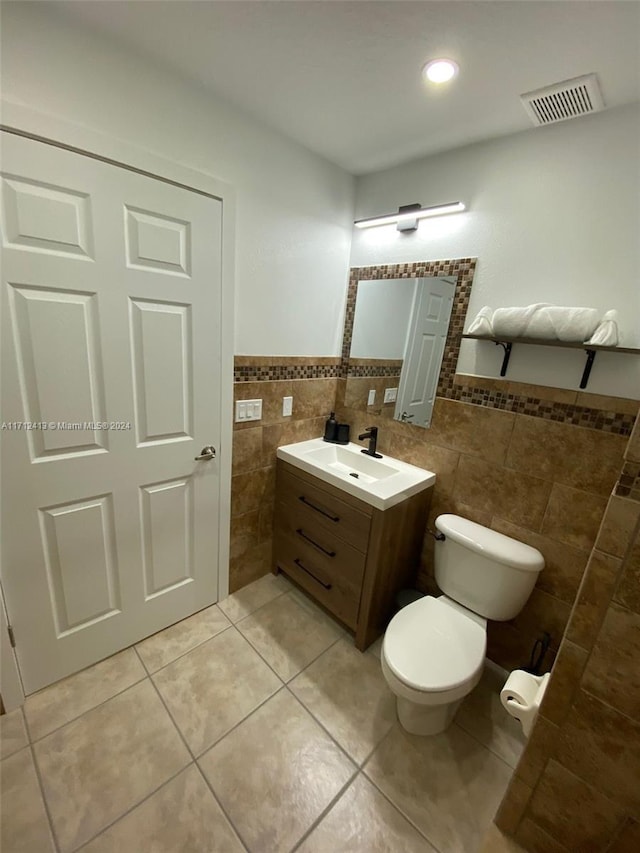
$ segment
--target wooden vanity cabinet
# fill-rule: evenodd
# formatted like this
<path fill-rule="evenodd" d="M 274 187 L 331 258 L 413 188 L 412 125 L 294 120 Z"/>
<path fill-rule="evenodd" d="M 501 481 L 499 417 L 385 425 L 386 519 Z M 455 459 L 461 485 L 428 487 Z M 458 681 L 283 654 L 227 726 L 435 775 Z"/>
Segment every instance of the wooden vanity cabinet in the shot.
<path fill-rule="evenodd" d="M 419 560 L 432 491 L 431 487 L 382 512 L 282 460 L 277 460 L 273 571 L 277 574 L 280 570 L 355 634 L 355 646 L 363 651 L 383 632 L 395 609 L 395 598 L 398 591 L 413 584 Z"/>

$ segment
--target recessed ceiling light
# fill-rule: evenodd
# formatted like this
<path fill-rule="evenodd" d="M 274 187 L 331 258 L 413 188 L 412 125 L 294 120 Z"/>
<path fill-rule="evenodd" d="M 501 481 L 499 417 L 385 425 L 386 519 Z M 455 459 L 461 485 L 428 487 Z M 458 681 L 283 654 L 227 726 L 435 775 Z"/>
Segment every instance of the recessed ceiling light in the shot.
<path fill-rule="evenodd" d="M 454 61 L 446 59 L 438 59 L 428 62 L 423 68 L 423 76 L 431 82 L 436 83 L 444 83 L 454 78 L 457 74 L 459 70 L 458 66 Z"/>

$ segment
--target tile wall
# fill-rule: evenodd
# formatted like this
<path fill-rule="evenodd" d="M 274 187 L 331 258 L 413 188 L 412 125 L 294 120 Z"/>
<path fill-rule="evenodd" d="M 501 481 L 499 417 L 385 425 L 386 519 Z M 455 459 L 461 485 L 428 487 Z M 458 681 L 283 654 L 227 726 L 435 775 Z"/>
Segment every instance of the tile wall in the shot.
<path fill-rule="evenodd" d="M 289 358 L 239 356 L 235 358 L 234 377 L 234 399 L 263 399 L 263 416 L 260 422 L 234 423 L 231 504 L 230 591 L 233 592 L 270 571 L 275 477 L 276 448 L 280 445 L 304 440 L 322 435 L 325 420 L 335 404 L 339 358 Z M 289 417 L 282 416 L 282 397 L 293 395 L 293 414 Z"/>
<path fill-rule="evenodd" d="M 535 639 L 546 630 L 551 636 L 551 648 L 546 663 L 549 668 L 561 641 L 610 493 L 618 478 L 627 438 L 621 435 L 438 397 L 430 430 L 388 420 L 380 428 L 378 450 L 435 472 L 437 477 L 427 528 L 433 530 L 436 516 L 447 511 L 461 515 L 540 549 L 547 564 L 527 605 L 512 622 L 490 623 L 488 657 L 508 670 L 526 664 Z M 437 592 L 433 575 L 433 538 L 426 533 L 417 586 L 424 592 Z M 370 415 L 342 404 L 346 382 L 341 379 L 338 386 L 338 416 L 351 423 L 353 432 L 370 425 Z M 637 411 L 638 402 L 609 398 L 609 406 Z M 515 389 L 522 395 L 543 397 L 546 389 L 521 385 Z"/>
<path fill-rule="evenodd" d="M 360 359 L 350 359 L 344 394 L 344 404 L 348 407 L 364 411 L 369 415 L 379 418 L 389 419 L 393 417 L 395 410 L 395 402 L 384 403 L 385 391 L 390 388 L 398 389 L 403 363 L 403 359 Z M 368 401 L 369 393 L 372 389 L 375 393 L 375 402 L 370 405 Z"/>
<path fill-rule="evenodd" d="M 250 366 L 245 356 L 242 373 L 236 370 L 235 399 L 263 398 L 263 418 L 260 422 L 234 425 L 230 587 L 234 591 L 270 570 L 271 532 L 274 498 L 276 446 L 321 435 L 328 412 L 337 408 L 339 419 L 351 424 L 353 437 L 375 422 L 380 424 L 379 450 L 435 472 L 437 481 L 427 525 L 430 529 L 440 512 L 455 512 L 541 549 L 547 565 L 527 606 L 513 622 L 490 624 L 489 657 L 509 670 L 527 662 L 534 640 L 545 630 L 553 637 L 547 666 L 558 648 L 611 491 L 618 478 L 627 437 L 614 433 L 438 397 L 430 431 L 386 419 L 384 407 L 361 409 L 345 398 L 352 379 L 320 378 L 323 372 L 335 373 L 338 359 L 285 359 L 253 358 Z M 632 418 L 638 408 L 637 401 L 598 397 L 580 392 L 581 403 Z M 433 578 L 432 539 L 427 533 L 416 584 L 422 591 L 436 591 Z M 544 396 L 577 395 L 573 393 L 508 382 L 508 393 L 545 402 Z M 282 396 L 294 396 L 293 416 L 282 417 Z M 456 375 L 453 387 L 464 386 L 482 381 Z M 252 377 L 270 375 L 275 377 L 257 380 Z M 298 378 L 306 372 L 316 378 Z M 498 380 L 487 380 L 492 389 Z"/>
<path fill-rule="evenodd" d="M 630 471 L 640 471 L 640 422 L 639 418 L 624 455 L 619 476 L 608 502 L 566 630 L 539 717 L 496 818 L 497 825 L 532 853 L 600 853 L 633 853 L 640 849 L 640 612 L 640 497 L 637 480 L 629 484 Z"/>

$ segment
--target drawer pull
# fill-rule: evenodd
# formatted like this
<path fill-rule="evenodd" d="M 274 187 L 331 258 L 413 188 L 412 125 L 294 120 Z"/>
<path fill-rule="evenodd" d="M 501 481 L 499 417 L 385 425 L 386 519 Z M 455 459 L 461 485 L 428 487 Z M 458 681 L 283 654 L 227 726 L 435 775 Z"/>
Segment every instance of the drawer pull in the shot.
<path fill-rule="evenodd" d="M 327 590 L 329 590 L 332 588 L 332 584 L 328 584 L 321 580 L 303 565 L 299 558 L 294 559 L 295 564 L 306 573 L 323 587 Z"/>
<path fill-rule="evenodd" d="M 326 555 L 332 558 L 336 556 L 336 552 L 327 550 L 322 546 L 317 543 L 307 535 L 304 532 L 302 528 L 297 528 L 296 533 L 313 546 Z"/>
<path fill-rule="evenodd" d="M 299 496 L 299 500 L 307 506 L 320 513 L 329 519 L 334 522 L 340 522 L 340 516 L 335 516 L 317 506 L 312 503 L 304 496 Z"/>

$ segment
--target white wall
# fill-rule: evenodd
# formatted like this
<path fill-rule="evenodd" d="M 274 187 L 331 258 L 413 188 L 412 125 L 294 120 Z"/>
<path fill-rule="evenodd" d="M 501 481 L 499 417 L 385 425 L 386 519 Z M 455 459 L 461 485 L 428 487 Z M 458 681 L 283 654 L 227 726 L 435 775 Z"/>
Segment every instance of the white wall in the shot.
<path fill-rule="evenodd" d="M 362 281 L 358 287 L 351 347 L 351 355 L 356 358 L 403 359 L 404 355 L 410 318 L 414 301 L 416 286 L 416 279 L 403 279 L 401 280 L 380 280 Z"/>
<path fill-rule="evenodd" d="M 357 266 L 472 256 L 479 258 L 467 323 L 484 304 L 495 307 L 543 302 L 619 310 L 623 345 L 640 347 L 640 110 L 634 105 L 460 149 L 357 179 L 356 218 L 391 212 L 403 204 L 418 202 L 427 205 L 460 200 L 468 206 L 468 213 L 422 222 L 417 232 L 403 235 L 390 226 L 354 231 L 351 266 Z M 583 351 L 520 346 L 513 347 L 508 377 L 514 380 L 577 389 L 585 360 Z M 596 359 L 587 391 L 618 396 L 640 397 L 640 356 L 600 353 Z M 487 376 L 498 376 L 502 350 L 492 344 L 463 342 L 458 371 Z"/>
<path fill-rule="evenodd" d="M 109 134 L 230 183 L 237 192 L 236 308 L 235 353 L 240 354 L 331 356 L 340 352 L 353 213 L 353 178 L 344 171 L 198 88 L 105 39 L 30 3 L 2 3 L 2 70 L 3 98 Z"/>

